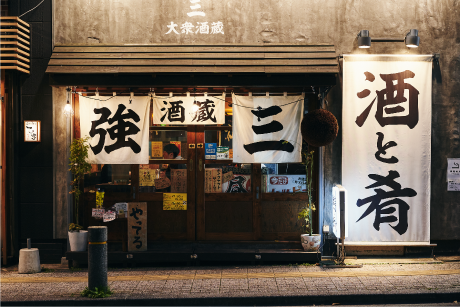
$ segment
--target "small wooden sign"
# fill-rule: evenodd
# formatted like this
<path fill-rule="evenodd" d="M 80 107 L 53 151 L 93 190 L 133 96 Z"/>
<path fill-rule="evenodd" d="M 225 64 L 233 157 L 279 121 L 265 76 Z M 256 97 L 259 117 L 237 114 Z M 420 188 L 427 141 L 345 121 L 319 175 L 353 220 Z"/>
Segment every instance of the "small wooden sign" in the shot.
<path fill-rule="evenodd" d="M 160 178 L 155 180 L 155 186 L 157 190 L 165 189 L 166 188 L 171 186 L 171 182 L 169 178 L 165 177 L 164 178 Z"/>
<path fill-rule="evenodd" d="M 128 251 L 147 251 L 147 202 L 134 202 L 132 203 L 128 203 L 128 214 L 127 218 L 128 226 Z"/>
<path fill-rule="evenodd" d="M 187 191 L 187 170 L 185 169 L 171 169 L 171 192 L 174 193 L 186 193 Z"/>
<path fill-rule="evenodd" d="M 187 210 L 187 193 L 163 193 L 163 210 Z"/>
<path fill-rule="evenodd" d="M 27 142 L 41 142 L 41 121 L 37 120 L 27 120 L 29 121 L 24 121 L 24 141 Z"/>
<path fill-rule="evenodd" d="M 222 183 L 225 183 L 233 179 L 234 177 L 233 172 L 231 171 L 223 174 L 223 178 Z"/>
<path fill-rule="evenodd" d="M 221 193 L 222 191 L 222 169 L 213 169 L 212 172 L 212 193 Z"/>

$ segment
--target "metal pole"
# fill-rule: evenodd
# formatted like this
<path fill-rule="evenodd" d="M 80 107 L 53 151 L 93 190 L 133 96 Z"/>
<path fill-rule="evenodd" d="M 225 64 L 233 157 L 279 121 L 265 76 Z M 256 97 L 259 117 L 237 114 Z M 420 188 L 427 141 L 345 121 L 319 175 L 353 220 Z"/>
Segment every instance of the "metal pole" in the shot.
<path fill-rule="evenodd" d="M 107 288 L 108 284 L 107 273 L 107 227 L 105 226 L 89 226 L 88 229 L 88 239 L 89 243 L 88 248 L 88 289 L 93 290 L 97 287 L 98 289 Z"/>

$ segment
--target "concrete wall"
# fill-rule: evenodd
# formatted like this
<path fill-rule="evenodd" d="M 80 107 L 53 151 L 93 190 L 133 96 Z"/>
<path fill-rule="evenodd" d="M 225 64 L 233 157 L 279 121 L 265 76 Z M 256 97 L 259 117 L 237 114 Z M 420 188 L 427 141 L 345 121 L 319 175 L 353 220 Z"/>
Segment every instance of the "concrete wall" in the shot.
<path fill-rule="evenodd" d="M 240 43 L 274 43 L 307 44 L 326 43 L 335 45 L 338 54 L 348 53 L 397 54 L 420 54 L 441 53 L 439 65 L 434 65 L 433 76 L 432 171 L 431 239 L 460 239 L 460 193 L 446 192 L 446 157 L 460 157 L 460 5 L 460 1 L 450 0 L 390 0 L 386 1 L 360 0 L 234 0 L 221 1 L 201 0 L 201 5 L 206 17 L 188 17 L 190 2 L 186 0 L 54 0 L 54 44 L 114 44 L 147 44 L 168 43 L 199 44 Z M 410 28 L 418 29 L 421 40 L 420 47 L 416 49 L 406 48 L 403 43 L 373 43 L 371 49 L 363 50 L 357 48 L 356 35 L 360 29 L 367 29 L 373 37 L 403 37 Z M 341 181 L 341 138 L 324 150 L 325 198 L 326 205 L 331 203 L 330 190 L 333 183 Z M 180 26 L 187 21 L 195 24 L 199 22 L 222 22 L 224 34 L 180 34 Z M 328 95 L 329 108 L 341 122 L 342 99 L 341 76 L 339 82 Z M 178 34 L 166 34 L 171 21 L 178 25 Z M 325 223 L 331 224 L 331 215 L 328 210 L 325 214 Z"/>

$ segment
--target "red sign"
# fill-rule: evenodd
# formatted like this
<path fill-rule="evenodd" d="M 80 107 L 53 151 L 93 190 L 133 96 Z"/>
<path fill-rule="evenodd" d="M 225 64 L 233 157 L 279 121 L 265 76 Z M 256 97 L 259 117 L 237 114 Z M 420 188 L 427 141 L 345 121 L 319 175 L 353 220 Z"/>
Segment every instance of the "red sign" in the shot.
<path fill-rule="evenodd" d="M 275 185 L 287 185 L 288 183 L 288 177 L 284 176 L 274 176 L 270 177 L 270 184 Z"/>

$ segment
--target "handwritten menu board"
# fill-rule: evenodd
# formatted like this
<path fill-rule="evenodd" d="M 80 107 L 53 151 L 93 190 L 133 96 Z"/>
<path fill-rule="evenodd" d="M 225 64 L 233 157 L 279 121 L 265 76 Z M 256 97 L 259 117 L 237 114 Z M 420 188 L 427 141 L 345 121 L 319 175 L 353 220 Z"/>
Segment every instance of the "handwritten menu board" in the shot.
<path fill-rule="evenodd" d="M 171 192 L 174 193 L 186 193 L 187 191 L 187 170 L 185 169 L 171 169 Z"/>
<path fill-rule="evenodd" d="M 206 169 L 205 172 L 205 193 L 221 193 L 222 191 L 222 169 Z"/>
<path fill-rule="evenodd" d="M 128 203 L 128 216 L 127 220 L 128 224 L 128 251 L 147 251 L 147 202 L 134 202 L 132 203 Z"/>
<path fill-rule="evenodd" d="M 163 210 L 187 210 L 187 193 L 163 193 Z"/>

